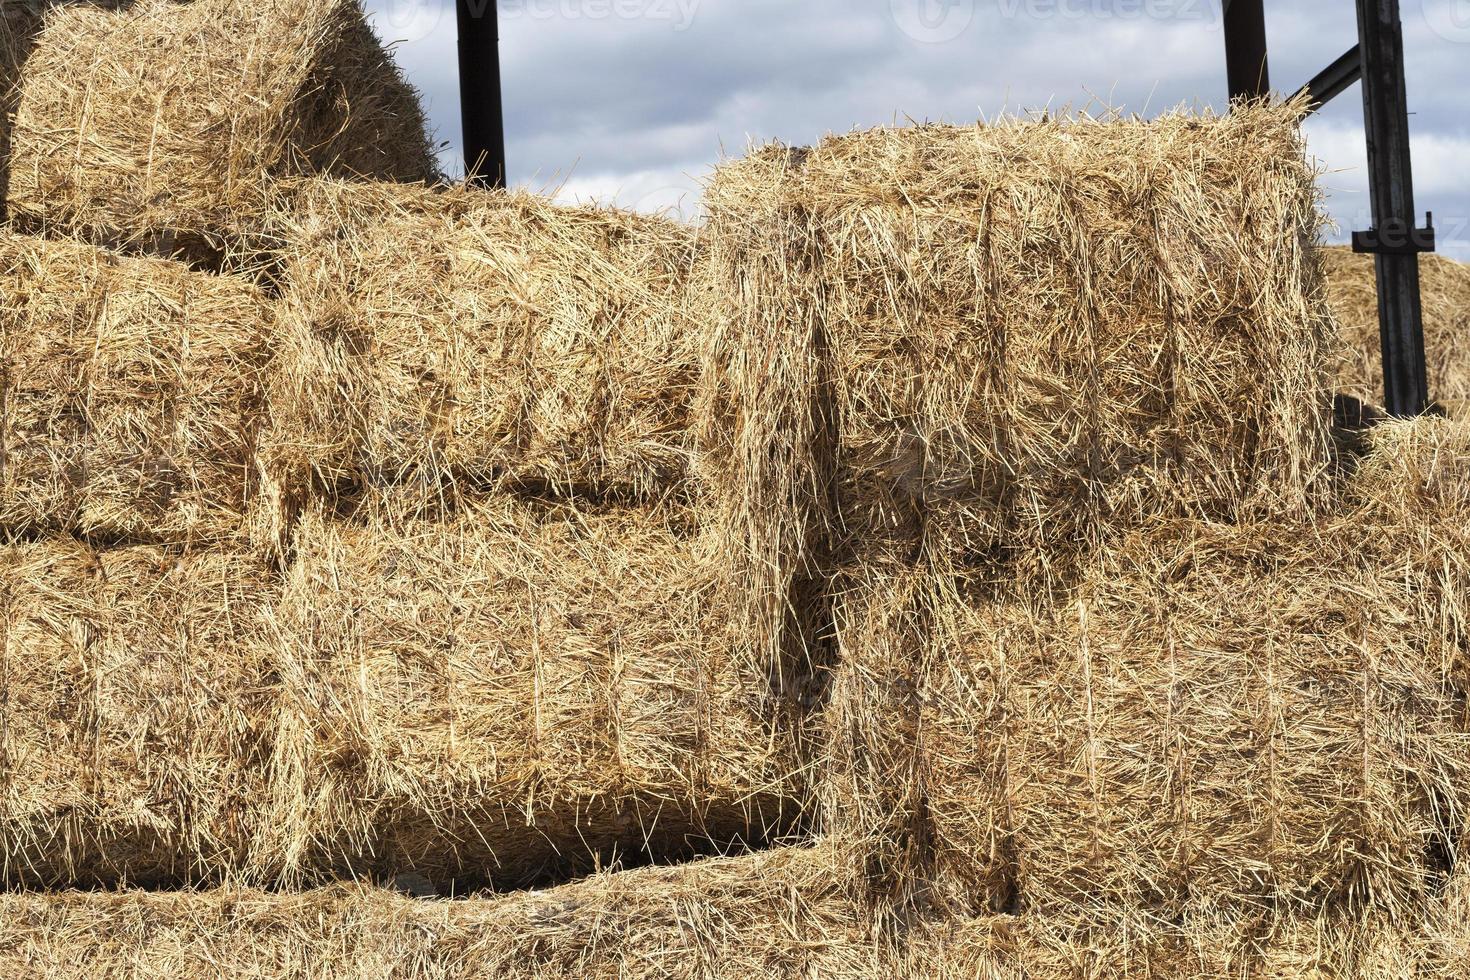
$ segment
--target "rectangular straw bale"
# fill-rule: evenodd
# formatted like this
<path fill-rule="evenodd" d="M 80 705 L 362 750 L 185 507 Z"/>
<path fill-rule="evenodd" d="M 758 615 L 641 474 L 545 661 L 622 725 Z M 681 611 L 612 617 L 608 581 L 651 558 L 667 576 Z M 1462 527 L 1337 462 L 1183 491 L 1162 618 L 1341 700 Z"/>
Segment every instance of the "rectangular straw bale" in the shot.
<path fill-rule="evenodd" d="M 1321 249 L 1328 302 L 1337 325 L 1341 348 L 1335 367 L 1336 390 L 1369 403 L 1381 404 L 1383 393 L 1383 371 L 1374 256 L 1354 254 L 1346 248 L 1333 247 Z M 1429 254 L 1420 256 L 1421 285 L 1427 377 L 1431 398 L 1459 416 L 1470 407 L 1470 266 L 1441 256 Z"/>
<path fill-rule="evenodd" d="M 1199 917 L 1180 924 L 1146 915 L 1099 915 L 1084 924 L 1040 915 L 992 916 L 925 923 L 909 935 L 893 975 L 928 980 L 1111 980 L 1115 978 L 1186 978 L 1193 980 L 1320 980 L 1327 977 L 1357 980 L 1404 980 L 1408 977 L 1459 980 L 1464 978 L 1465 906 L 1457 894 L 1425 902 L 1412 919 L 1397 921 L 1385 914 L 1302 916 L 1284 914 L 1250 918 Z"/>
<path fill-rule="evenodd" d="M 414 181 L 435 179 L 436 167 L 418 100 L 367 23 L 359 0 L 138 0 L 126 3 L 53 3 L 25 64 L 15 120 L 6 196 L 15 217 L 111 244 L 139 242 L 155 248 L 228 249 L 236 236 L 261 231 L 262 207 L 271 181 L 282 176 L 319 173 Z"/>
<path fill-rule="evenodd" d="M 145 546 L 100 552 L 66 540 L 3 546 L 0 556 L 0 829 L 4 882 L 38 886 L 103 886 L 120 882 L 172 884 L 225 876 L 243 868 L 265 786 L 266 665 L 247 642 L 269 589 L 265 574 L 242 555 L 223 550 L 184 556 Z"/>
<path fill-rule="evenodd" d="M 261 420 L 270 313 L 266 295 L 245 279 L 196 273 L 174 262 L 126 258 L 90 246 L 5 234 L 0 239 L 0 536 L 53 530 L 140 542 L 217 540 L 240 534 L 255 475 L 255 445 Z"/>
<path fill-rule="evenodd" d="M 929 573 L 899 575 L 853 594 L 854 612 L 839 615 L 845 658 L 837 685 L 828 832 L 857 840 L 883 889 L 978 913 L 1013 906 L 1067 918 L 1091 908 L 1148 909 L 1167 919 L 1193 909 L 1320 908 L 1337 902 L 1405 913 L 1432 887 L 1465 805 L 1466 748 L 1451 668 L 1455 640 L 1424 604 L 1417 578 L 1360 559 L 1357 536 L 1306 527 L 1232 528 L 1185 522 L 1128 538 L 1090 565 L 1075 596 L 1059 602 L 1009 598 L 993 586 Z M 889 761 L 874 773 L 871 752 L 896 711 L 906 718 L 907 745 L 885 748 Z M 907 620 L 918 622 L 910 653 L 891 653 Z"/>
<path fill-rule="evenodd" d="M 771 146 L 720 168 L 707 195 L 710 294 L 719 320 L 702 401 L 708 418 L 702 455 L 751 554 L 754 581 L 772 609 L 823 553 L 848 542 L 918 541 L 963 562 L 1012 557 L 1023 570 L 1049 575 L 1114 530 L 1163 512 L 1232 520 L 1255 512 L 1303 512 L 1328 461 L 1326 366 L 1332 329 L 1316 283 L 1317 194 L 1298 130 L 1300 106 L 1261 106 L 1223 117 L 1106 118 L 881 129 L 828 138 L 809 150 Z"/>
<path fill-rule="evenodd" d="M 329 489 L 457 480 L 473 485 L 500 481 L 651 499 L 681 492 L 688 471 L 690 394 L 697 369 L 699 336 L 682 298 L 694 242 L 692 230 L 668 220 L 607 209 L 561 207 L 534 195 L 322 181 L 300 182 L 278 215 L 288 241 L 280 364 L 271 398 L 276 424 L 268 445 L 283 497 L 311 478 Z"/>
<path fill-rule="evenodd" d="M 137 980 L 214 980 L 223 976 L 281 980 L 431 980 L 652 980 L 673 977 L 738 980 L 808 977 L 861 980 L 887 978 L 854 908 L 832 888 L 826 852 L 820 847 L 607 874 L 556 889 L 455 901 L 427 901 L 354 884 L 304 893 L 266 893 L 235 888 L 168 894 L 130 892 L 0 895 L 0 973 L 53 980 L 124 976 Z"/>
<path fill-rule="evenodd" d="M 767 730 L 765 677 L 744 671 L 722 581 L 718 542 L 687 528 L 687 515 L 622 509 L 586 511 L 494 498 L 443 521 L 330 520 L 313 513 L 302 522 L 274 640 L 284 695 L 274 770 L 273 804 L 286 875 L 412 871 L 434 880 L 517 885 L 590 869 L 618 854 L 665 859 L 739 841 L 759 842 L 786 829 L 794 815 L 786 753 Z"/>
<path fill-rule="evenodd" d="M 862 913 L 833 886 L 833 851 L 822 843 L 743 857 L 611 873 L 548 890 L 453 901 L 422 900 L 357 884 L 300 893 L 267 893 L 231 887 L 199 892 L 32 893 L 0 895 L 0 969 L 7 975 L 64 980 L 120 975 L 139 980 L 211 980 L 223 976 L 284 980 L 479 980 L 603 980 L 809 978 L 828 980 L 1108 980 L 1173 977 L 1195 980 L 1406 980 L 1464 980 L 1470 915 L 1460 887 L 1426 904 L 1415 919 L 1395 922 L 1385 916 L 1200 920 L 1179 924 L 1144 917 L 1100 917 L 1081 925 L 1030 914 L 921 922 L 898 939 L 872 934 Z"/>

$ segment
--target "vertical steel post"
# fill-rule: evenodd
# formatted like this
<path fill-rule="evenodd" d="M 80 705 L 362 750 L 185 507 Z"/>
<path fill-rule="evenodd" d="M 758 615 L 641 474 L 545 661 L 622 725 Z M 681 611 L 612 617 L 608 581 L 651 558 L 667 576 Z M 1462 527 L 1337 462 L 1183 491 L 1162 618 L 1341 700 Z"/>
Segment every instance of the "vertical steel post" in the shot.
<path fill-rule="evenodd" d="M 1241 98 L 1260 98 L 1269 94 L 1270 84 L 1263 0 L 1223 0 L 1223 22 L 1225 38 L 1228 88 L 1231 101 Z"/>
<path fill-rule="evenodd" d="M 1404 417 L 1421 414 L 1429 408 L 1425 361 L 1418 252 L 1433 250 L 1433 228 L 1417 229 L 1412 179 L 1402 33 L 1399 0 L 1357 0 L 1362 67 L 1362 82 L 1373 231 L 1354 235 L 1354 249 L 1375 254 L 1385 388 L 1385 408 L 1390 415 Z"/>
<path fill-rule="evenodd" d="M 457 12 L 459 71 L 464 152 L 467 175 L 472 182 L 485 186 L 502 187 L 506 186 L 506 165 L 496 0 L 456 0 Z"/>

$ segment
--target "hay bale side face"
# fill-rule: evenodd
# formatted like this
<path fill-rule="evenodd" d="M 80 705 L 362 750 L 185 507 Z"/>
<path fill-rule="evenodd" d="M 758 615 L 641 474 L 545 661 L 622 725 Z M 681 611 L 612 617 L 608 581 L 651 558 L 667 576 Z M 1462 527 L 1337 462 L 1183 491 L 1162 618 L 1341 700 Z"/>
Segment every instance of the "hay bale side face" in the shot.
<path fill-rule="evenodd" d="M 125 974 L 140 980 L 242 976 L 289 980 L 399 978 L 406 980 L 500 977 L 509 980 L 635 980 L 684 976 L 708 978 L 824 977 L 857 979 L 887 977 L 874 945 L 864 939 L 860 916 L 831 886 L 826 853 L 821 847 L 702 862 L 685 867 L 602 874 L 583 882 L 539 892 L 453 901 L 422 901 L 359 885 L 304 893 L 265 893 L 235 889 L 180 894 L 88 893 L 0 895 L 0 967 L 9 975 L 32 976 L 38 969 L 53 980 Z"/>
<path fill-rule="evenodd" d="M 723 476 L 732 495 L 762 487 L 767 500 L 751 504 L 755 546 L 779 549 L 782 567 L 800 566 L 800 547 L 833 526 L 864 542 L 876 535 L 913 540 L 923 524 L 931 545 L 964 557 L 1011 551 L 1044 571 L 1113 529 L 1163 511 L 1229 518 L 1256 510 L 1300 512 L 1327 460 L 1325 357 L 1331 329 L 1314 285 L 1315 190 L 1301 148 L 1294 109 L 1264 108 L 1226 118 L 876 130 L 827 140 L 809 151 L 761 153 L 721 168 L 708 194 L 714 294 L 731 312 L 708 398 L 742 431 L 715 434 L 714 444 L 733 444 L 737 472 Z M 795 493 L 804 529 L 773 527 Z"/>
<path fill-rule="evenodd" d="M 265 664 L 246 645 L 267 592 L 266 576 L 240 555 L 222 551 L 182 558 L 148 547 L 95 553 L 82 544 L 46 543 L 7 546 L 0 555 L 0 624 L 6 683 L 3 709 L 3 863 L 6 882 L 37 886 L 101 887 L 119 882 L 172 884 L 223 877 L 244 867 L 264 791 Z"/>
<path fill-rule="evenodd" d="M 1341 348 L 1334 369 L 1337 390 L 1371 404 L 1381 403 L 1383 390 L 1382 361 L 1374 261 L 1372 256 L 1355 254 L 1345 248 L 1321 249 L 1328 300 L 1338 327 Z M 1470 305 L 1470 266 L 1437 255 L 1424 255 L 1420 260 L 1426 360 L 1430 396 L 1461 417 L 1470 406 Z"/>
<path fill-rule="evenodd" d="M 821 977 L 842 980 L 1088 980 L 1105 977 L 1258 977 L 1262 980 L 1315 980 L 1323 978 L 1463 980 L 1470 911 L 1460 887 L 1428 904 L 1413 921 L 1396 923 L 1383 916 L 1237 920 L 1209 918 L 1180 925 L 1147 918 L 1100 917 L 1082 926 L 1033 916 L 996 916 L 925 923 L 906 933 L 900 943 L 873 934 L 861 911 L 835 888 L 831 847 L 819 845 L 686 866 L 600 874 L 586 881 L 538 892 L 458 901 L 425 901 L 359 885 L 298 893 L 264 893 L 233 888 L 183 894 L 113 893 L 11 894 L 0 896 L 0 965 L 8 974 L 64 979 L 125 974 L 143 980 L 240 976 L 295 980 L 311 978 L 437 980 L 493 976 L 514 980 L 640 980 L 684 975 L 712 980 L 776 977 Z"/>
<path fill-rule="evenodd" d="M 1151 909 L 1167 919 L 1195 909 L 1317 909 L 1334 902 L 1405 912 L 1433 886 L 1435 857 L 1465 805 L 1463 740 L 1454 735 L 1459 710 L 1452 687 L 1456 634 L 1445 626 L 1425 577 L 1360 559 L 1361 540 L 1349 528 L 1285 541 L 1260 540 L 1250 532 L 1187 524 L 1131 539 L 1097 559 L 1072 600 L 1038 607 L 925 572 L 919 593 L 900 575 L 866 597 L 883 615 L 856 618 L 837 685 L 839 718 L 870 717 L 907 706 L 912 739 L 886 749 L 889 765 L 855 785 L 851 774 L 874 756 L 837 726 L 828 831 L 857 840 L 874 868 L 868 891 L 977 914 L 1017 906 L 1066 919 L 1096 908 Z M 884 655 L 905 616 L 920 621 L 918 654 L 889 665 Z M 907 835 L 863 819 L 864 811 L 907 813 Z M 872 799 L 852 799 L 870 786 L 880 790 Z"/>
<path fill-rule="evenodd" d="M 358 0 L 199 0 L 188 4 L 143 0 L 118 10 L 86 3 L 53 7 L 26 63 L 14 131 L 8 198 L 15 216 L 110 244 L 139 241 L 154 248 L 228 249 L 234 236 L 258 231 L 268 182 L 280 176 L 322 172 L 411 181 L 432 179 L 436 171 L 417 100 L 366 25 Z"/>
<path fill-rule="evenodd" d="M 254 450 L 261 419 L 269 309 L 265 296 L 246 280 L 193 273 L 174 263 L 123 258 L 85 246 L 8 235 L 0 239 L 0 287 L 4 294 L 0 353 L 0 535 L 56 531 L 139 542 L 220 540 L 240 534 L 254 478 Z"/>
<path fill-rule="evenodd" d="M 680 492 L 688 471 L 688 415 L 699 341 L 682 296 L 694 242 L 691 230 L 666 220 L 592 208 L 563 208 L 531 195 L 446 192 L 320 181 L 303 183 L 281 216 L 290 246 L 279 378 L 270 402 L 278 424 L 270 445 L 282 492 L 313 478 L 331 491 L 346 485 L 382 487 L 414 479 L 436 487 L 446 480 L 480 485 L 500 481 L 652 499 Z"/>
<path fill-rule="evenodd" d="M 589 514 L 504 502 L 474 509 L 447 523 L 369 521 L 356 526 L 309 517 L 297 530 L 298 555 L 280 612 L 278 646 L 286 693 L 273 794 L 288 876 L 344 868 L 360 872 L 412 870 L 433 879 L 513 885 L 584 870 L 619 853 L 667 860 L 722 841 L 765 839 L 791 819 L 781 760 L 761 720 L 762 690 L 735 662 L 728 604 L 712 571 L 717 556 L 706 540 L 683 540 L 656 516 L 628 510 Z"/>

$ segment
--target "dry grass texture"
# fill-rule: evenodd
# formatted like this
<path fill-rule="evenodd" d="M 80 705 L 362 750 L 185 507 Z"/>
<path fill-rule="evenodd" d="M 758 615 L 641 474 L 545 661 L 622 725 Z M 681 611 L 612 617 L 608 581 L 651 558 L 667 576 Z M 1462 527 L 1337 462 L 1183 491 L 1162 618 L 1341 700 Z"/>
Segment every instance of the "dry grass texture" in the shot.
<path fill-rule="evenodd" d="M 1437 882 L 1463 822 L 1468 741 L 1463 733 L 1470 515 L 1462 474 L 1470 433 L 1456 422 L 1426 420 L 1383 427 L 1355 478 L 1342 514 L 1318 525 L 1225 526 L 1170 521 L 1128 537 L 1090 561 L 1073 594 L 1061 601 L 1015 596 L 1009 585 L 903 565 L 865 567 L 838 604 L 843 653 L 829 712 L 833 765 L 825 795 L 828 826 L 865 870 L 868 895 L 914 907 L 982 912 L 1018 907 L 1067 920 L 1104 908 L 1149 911 L 1167 920 L 1189 913 L 1374 907 L 1408 917 Z"/>
<path fill-rule="evenodd" d="M 323 172 L 399 180 L 431 180 L 437 172 L 417 99 L 368 27 L 358 0 L 139 0 L 127 3 L 53 5 L 24 67 L 6 195 L 14 215 L 109 243 L 140 240 L 154 247 L 228 246 L 230 236 L 258 217 L 271 179 L 285 175 Z"/>
<path fill-rule="evenodd" d="M 640 978 L 876 978 L 885 976 L 873 947 L 863 942 L 858 913 L 830 886 L 826 853 L 820 848 L 605 875 L 553 890 L 469 901 L 421 901 L 356 886 L 290 895 L 273 895 L 235 889 L 191 894 L 78 894 L 0 897 L 0 972 L 31 980 L 103 976 L 148 980 L 200 980 L 225 976 L 280 980 L 443 980 L 494 977 L 510 980 L 636 980 Z"/>
<path fill-rule="evenodd" d="M 270 310 L 265 295 L 245 280 L 194 273 L 173 262 L 124 258 L 84 245 L 51 242 L 10 234 L 0 238 L 0 537 L 52 530 L 139 542 L 216 540 L 238 535 L 254 480 L 254 444 L 260 427 Z"/>
<path fill-rule="evenodd" d="M 1033 916 L 994 916 L 925 926 L 895 943 L 874 939 L 860 910 L 833 887 L 831 847 L 822 845 L 733 859 L 608 874 L 552 890 L 464 901 L 424 901 L 355 885 L 295 894 L 268 894 L 234 888 L 195 893 L 76 893 L 0 896 L 0 971 L 25 980 L 56 980 L 100 976 L 150 980 L 202 980 L 224 976 L 279 980 L 468 980 L 483 977 L 547 980 L 751 980 L 755 978 L 865 980 L 1106 980 L 1171 977 L 1193 980 L 1465 980 L 1470 944 L 1470 904 L 1461 885 L 1426 905 L 1419 920 L 1395 923 L 1385 918 L 1251 921 L 1206 920 L 1187 928 L 1144 918 L 1100 919 L 1084 925 L 1062 924 Z"/>
<path fill-rule="evenodd" d="M 1335 366 L 1337 390 L 1376 405 L 1382 402 L 1383 388 L 1381 346 L 1373 256 L 1358 255 L 1345 248 L 1322 249 L 1328 299 L 1344 346 Z M 1439 256 L 1426 254 L 1420 258 L 1427 373 L 1431 397 L 1458 415 L 1470 407 L 1470 266 Z"/>
<path fill-rule="evenodd" d="M 279 494 L 288 501 L 313 480 L 329 492 L 414 482 L 437 490 L 447 481 L 480 487 L 499 481 L 651 499 L 682 492 L 688 468 L 690 394 L 698 366 L 698 338 L 682 295 L 694 244 L 691 230 L 669 221 L 608 210 L 560 207 L 539 196 L 312 181 L 299 184 L 280 209 L 287 265 L 280 364 L 271 398 L 277 424 L 268 441 Z"/>
<path fill-rule="evenodd" d="M 1075 119 L 974 127 L 922 126 L 832 136 L 808 151 L 771 147 L 721 167 L 708 193 L 711 294 L 727 312 L 716 342 L 709 388 L 711 461 L 733 463 L 719 477 L 760 565 L 795 570 L 833 538 L 913 537 L 919 524 L 951 554 L 986 556 L 1001 548 L 1042 569 L 1112 528 L 1162 511 L 1228 519 L 1255 510 L 1300 512 L 1327 460 L 1325 357 L 1332 329 L 1319 295 L 1314 242 L 1319 223 L 1313 173 L 1304 160 L 1294 107 L 1256 107 L 1221 119 L 1169 116 L 1153 121 Z"/>
<path fill-rule="evenodd" d="M 287 877 L 321 868 L 365 872 L 411 868 L 433 880 L 515 885 L 584 872 L 619 855 L 636 862 L 648 854 L 662 861 L 738 841 L 758 842 L 790 825 L 783 757 L 763 723 L 765 678 L 741 672 L 726 590 L 721 586 L 718 542 L 707 536 L 685 537 L 684 516 L 618 509 L 587 513 L 499 499 L 439 522 L 361 517 L 353 524 L 309 516 L 297 530 L 298 550 L 270 646 L 280 652 L 284 695 L 274 767 L 274 805 Z"/>
<path fill-rule="evenodd" d="M 97 553 L 81 543 L 64 541 L 0 546 L 0 796 L 0 855 L 5 883 L 66 887 L 131 881 L 168 883 L 217 877 L 242 867 L 265 791 L 266 662 L 248 641 L 260 628 L 258 617 L 269 588 L 264 575 L 241 556 L 222 550 L 183 558 L 146 546 Z"/>

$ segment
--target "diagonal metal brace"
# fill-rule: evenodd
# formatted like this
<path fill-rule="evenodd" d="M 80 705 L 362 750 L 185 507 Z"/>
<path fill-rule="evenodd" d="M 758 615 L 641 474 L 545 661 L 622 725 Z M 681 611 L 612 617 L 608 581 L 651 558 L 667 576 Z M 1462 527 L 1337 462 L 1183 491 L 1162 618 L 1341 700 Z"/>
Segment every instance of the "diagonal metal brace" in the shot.
<path fill-rule="evenodd" d="M 1296 93 L 1296 97 L 1306 96 L 1308 100 L 1308 113 L 1314 113 L 1362 78 L 1362 60 L 1360 44 L 1354 46 L 1316 75 Z"/>

